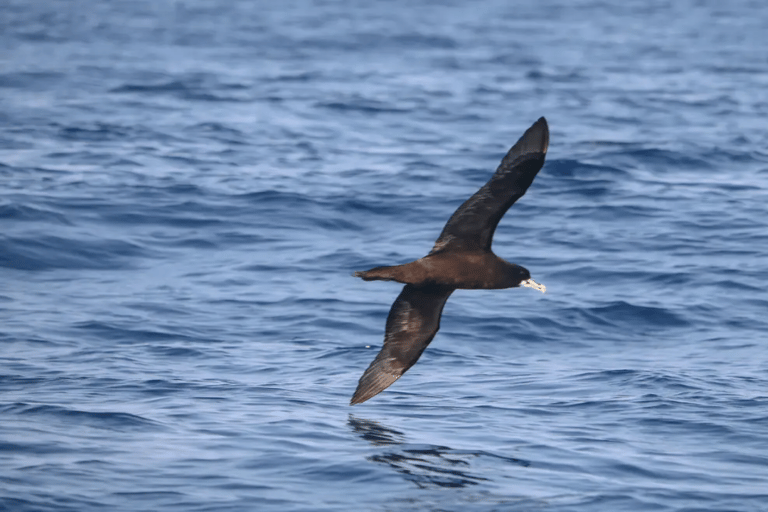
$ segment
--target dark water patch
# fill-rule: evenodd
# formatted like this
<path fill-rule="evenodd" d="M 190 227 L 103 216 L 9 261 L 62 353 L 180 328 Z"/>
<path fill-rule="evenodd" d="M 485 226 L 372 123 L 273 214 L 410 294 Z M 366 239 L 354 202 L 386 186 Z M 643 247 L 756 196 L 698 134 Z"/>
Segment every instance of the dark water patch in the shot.
<path fill-rule="evenodd" d="M 203 136 L 209 139 L 235 145 L 244 145 L 249 143 L 248 138 L 242 131 L 224 124 L 215 122 L 207 122 L 194 125 L 185 129 L 185 133 Z"/>
<path fill-rule="evenodd" d="M 14 237 L 0 236 L 0 267 L 30 271 L 46 271 L 62 269 L 126 270 L 135 267 L 137 259 L 151 257 L 152 253 L 140 245 L 122 240 L 101 239 L 97 240 L 69 239 L 51 235 L 32 237 Z"/>
<path fill-rule="evenodd" d="M 62 500 L 49 496 L 43 496 L 33 500 L 22 499 L 5 496 L 0 498 L 0 511 L 5 512 L 79 512 L 83 510 L 81 507 L 85 506 L 94 507 L 94 510 L 109 510 L 109 505 L 90 500 L 85 503 L 76 503 L 74 499 L 68 503 L 62 503 Z"/>
<path fill-rule="evenodd" d="M 16 167 L 9 165 L 0 162 L 0 175 L 6 176 L 10 176 L 14 175 L 19 171 Z M 0 143 L 2 143 L 2 139 L 0 139 Z M 9 147 L 5 149 L 13 149 Z M 1 148 L 5 146 L 0 146 Z"/>
<path fill-rule="evenodd" d="M 66 73 L 43 70 L 33 71 L 24 71 L 0 73 L 0 87 L 6 88 L 19 89 L 25 91 L 42 91 L 47 90 L 54 84 L 62 81 L 66 79 Z"/>
<path fill-rule="evenodd" d="M 668 328 L 672 327 L 679 328 L 689 325 L 687 321 L 683 320 L 680 316 L 663 308 L 655 307 L 634 305 L 623 301 L 618 301 L 606 306 L 589 308 L 585 311 L 593 318 L 599 318 L 606 322 L 618 326 L 624 326 L 645 329 Z"/>
<path fill-rule="evenodd" d="M 741 166 L 752 164 L 759 164 L 768 162 L 768 156 L 758 148 L 756 149 L 740 150 L 727 146 L 719 146 L 714 148 L 710 147 L 702 150 L 702 156 L 707 159 L 715 163 L 732 167 L 736 170 L 747 169 L 751 169 L 753 166 L 743 167 Z"/>
<path fill-rule="evenodd" d="M 390 193 L 374 190 L 376 191 L 364 191 L 357 197 L 349 197 L 339 198 L 334 203 L 333 208 L 342 213 L 355 216 L 366 214 L 371 214 L 385 216 L 394 216 L 402 211 L 399 201 Z"/>
<path fill-rule="evenodd" d="M 171 330 L 147 329 L 122 327 L 114 323 L 90 320 L 72 324 L 72 327 L 78 331 L 89 334 L 97 339 L 108 340 L 111 342 L 130 343 L 138 343 L 164 341 L 186 341 L 193 342 L 198 340 L 195 337 L 184 334 L 175 329 Z"/>
<path fill-rule="evenodd" d="M 239 83 L 222 83 L 213 75 L 192 73 L 175 79 L 158 80 L 153 83 L 128 83 L 112 88 L 109 92 L 117 94 L 156 95 L 169 96 L 182 100 L 209 102 L 251 102 L 249 87 Z"/>
<path fill-rule="evenodd" d="M 29 377 L 25 375 L 17 374 L 0 374 L 0 386 L 5 390 L 10 391 L 15 389 L 18 390 L 37 385 L 42 384 L 48 381 L 49 377 L 43 377 L 37 376 L 33 377 Z M 4 364 L 10 365 L 8 360 L 4 359 Z"/>
<path fill-rule="evenodd" d="M 233 219 L 223 216 L 212 215 L 213 212 L 229 208 L 225 206 L 220 207 L 207 201 L 183 200 L 185 201 L 173 201 L 169 204 L 139 208 L 129 205 L 116 205 L 112 206 L 104 205 L 100 213 L 101 220 L 108 223 L 130 225 L 154 225 L 188 229 L 201 228 L 209 228 L 219 226 L 230 226 L 240 223 L 240 219 L 233 215 Z M 162 233 L 157 233 L 157 239 L 161 240 L 164 236 L 178 236 Z M 190 192 L 170 192 L 170 193 L 185 195 Z"/>
<path fill-rule="evenodd" d="M 435 34 L 424 34 L 416 31 L 391 34 L 374 33 L 356 31 L 344 34 L 345 37 L 323 38 L 312 38 L 303 42 L 306 46 L 327 51 L 358 51 L 362 48 L 366 48 L 370 51 L 382 52 L 407 51 L 434 49 L 453 49 L 457 44 L 453 38 Z"/>
<path fill-rule="evenodd" d="M 527 72 L 525 77 L 530 80 L 546 82 L 573 83 L 581 83 L 585 82 L 589 79 L 578 70 L 557 70 L 538 68 Z"/>
<path fill-rule="evenodd" d="M 331 232 L 348 231 L 360 231 L 363 226 L 359 223 L 355 223 L 344 217 L 340 218 L 314 218 L 311 222 L 314 227 Z"/>
<path fill-rule="evenodd" d="M 59 213 L 45 208 L 12 202 L 0 205 L 0 219 L 7 220 L 33 222 L 49 222 L 53 224 L 67 225 L 68 226 L 72 224 L 65 215 Z"/>
<path fill-rule="evenodd" d="M 337 348 L 325 350 L 321 353 L 316 356 L 316 359 L 321 360 L 327 359 L 336 360 L 340 357 L 346 357 L 354 353 L 360 352 L 360 346 L 356 347 Z M 340 324 L 348 328 L 353 324 L 346 323 L 348 324 Z"/>
<path fill-rule="evenodd" d="M 56 160 L 60 162 L 65 162 L 69 165 L 75 164 L 88 165 L 97 165 L 101 168 L 106 169 L 142 168 L 144 166 L 139 162 L 125 158 L 115 156 L 109 152 L 99 152 L 87 150 L 81 150 L 79 151 L 60 151 L 48 153 L 46 157 Z"/>
<path fill-rule="evenodd" d="M 730 192 L 751 192 L 760 193 L 764 190 L 764 186 L 744 184 L 723 183 L 719 183 L 718 186 L 719 189 Z"/>
<path fill-rule="evenodd" d="M 591 164 L 571 159 L 553 159 L 547 161 L 546 173 L 551 176 L 565 178 L 574 178 L 578 180 L 592 180 L 602 178 L 606 183 L 615 181 L 619 179 L 626 178 L 631 174 L 623 168 L 604 165 Z"/>
<path fill-rule="evenodd" d="M 119 392 L 134 393 L 152 397 L 162 397 L 180 394 L 186 394 L 191 391 L 189 383 L 181 381 L 174 382 L 164 379 L 151 379 L 142 381 L 129 381 L 119 380 L 111 384 L 102 387 L 110 390 L 115 393 Z"/>
<path fill-rule="evenodd" d="M 241 201 L 248 204 L 253 204 L 258 206 L 273 205 L 283 207 L 290 205 L 294 207 L 312 204 L 322 204 L 323 198 L 316 199 L 308 195 L 290 191 L 266 189 L 242 194 L 235 194 L 231 196 L 233 200 Z"/>
<path fill-rule="evenodd" d="M 409 33 L 405 34 L 393 35 L 384 40 L 389 41 L 393 46 L 408 49 L 416 47 L 422 48 L 449 49 L 455 49 L 458 45 L 457 41 L 450 37 L 433 34 Z M 380 34 L 369 34 L 369 42 L 373 45 L 377 46 L 381 44 Z"/>
<path fill-rule="evenodd" d="M 348 263 L 358 258 L 357 250 L 356 252 L 345 248 L 327 251 L 321 254 L 311 255 L 309 257 L 298 260 L 299 264 L 307 265 L 316 269 L 319 267 L 333 268 L 334 272 L 341 268 L 347 267 L 351 268 L 355 266 Z M 342 229 L 336 226 L 337 231 Z M 341 224 L 345 226 L 346 224 Z"/>
<path fill-rule="evenodd" d="M 320 102 L 315 106 L 337 112 L 348 113 L 376 114 L 399 113 L 411 112 L 412 108 L 405 108 L 399 107 L 380 101 L 357 96 L 348 99 L 328 102 Z"/>
<path fill-rule="evenodd" d="M 668 433 L 676 431 L 682 431 L 689 432 L 692 437 L 712 435 L 725 439 L 732 437 L 736 433 L 733 429 L 726 426 L 706 421 L 700 421 L 677 419 L 673 419 L 666 417 L 656 417 L 654 418 L 643 418 L 638 420 L 638 424 L 659 433 Z"/>
<path fill-rule="evenodd" d="M 305 72 L 284 73 L 267 77 L 268 80 L 276 82 L 289 82 L 309 83 L 321 78 L 324 74 L 319 71 L 303 71 Z"/>
<path fill-rule="evenodd" d="M 682 271 L 675 272 L 652 269 L 621 270 L 606 268 L 601 265 L 580 265 L 563 270 L 550 271 L 547 275 L 549 279 L 555 278 L 559 281 L 583 286 L 588 285 L 600 285 L 608 282 L 629 287 L 645 283 L 674 287 L 681 287 L 696 282 L 699 276 L 694 273 Z"/>
<path fill-rule="evenodd" d="M 202 238 L 181 238 L 166 243 L 165 245 L 171 247 L 207 250 L 214 250 L 219 248 L 218 244 Z"/>
<path fill-rule="evenodd" d="M 154 354 L 174 359 L 179 358 L 204 358 L 208 356 L 206 352 L 184 347 L 154 346 L 149 347 L 149 351 Z"/>
<path fill-rule="evenodd" d="M 591 212 L 591 217 L 601 221 L 624 222 L 648 222 L 662 217 L 665 213 L 663 209 L 655 206 L 645 206 L 634 204 L 602 204 Z M 613 196 L 613 191 L 611 190 L 606 192 Z"/>
<path fill-rule="evenodd" d="M 265 273 L 277 273 L 286 271 L 286 267 L 283 265 L 255 264 L 249 264 L 237 268 L 238 271 L 248 272 L 252 272 L 260 274 Z"/>
<path fill-rule="evenodd" d="M 715 280 L 710 283 L 711 286 L 717 289 L 722 289 L 749 292 L 761 292 L 765 289 L 755 284 L 748 284 L 743 282 L 730 279 L 723 279 L 721 280 Z M 756 301 L 752 304 L 759 306 L 768 306 L 768 301 Z"/>
<path fill-rule="evenodd" d="M 226 232 L 217 232 L 215 236 L 218 244 L 225 247 L 247 246 L 257 244 L 265 244 L 279 241 L 279 237 L 272 237 L 257 233 L 251 232 L 228 231 Z M 254 265 L 254 269 L 259 266 L 258 265 Z"/>
<path fill-rule="evenodd" d="M 617 153 L 603 155 L 604 160 L 624 169 L 645 169 L 657 172 L 669 173 L 673 169 L 681 169 L 702 171 L 713 169 L 713 164 L 709 159 L 696 157 L 686 153 L 655 148 L 642 148 L 644 149 L 627 150 Z"/>
<path fill-rule="evenodd" d="M 76 425 L 85 426 L 92 428 L 119 431 L 149 431 L 166 430 L 162 424 L 134 414 L 119 412 L 98 412 L 88 411 L 53 405 L 43 405 L 18 403 L 5 408 L 6 413 L 22 417 L 44 417 L 51 421 L 70 426 Z"/>
<path fill-rule="evenodd" d="M 18 453 L 42 456 L 48 455 L 69 454 L 77 451 L 69 446 L 37 440 L 26 442 L 22 441 L 12 442 L 4 442 L 0 443 L 0 453 L 4 453 L 9 454 L 14 453 Z M 0 407 L 3 412 L 8 414 L 7 418 L 12 418 L 17 419 L 13 415 L 18 413 L 19 410 L 23 410 L 18 406 L 26 406 L 26 404 L 14 404 L 9 407 Z M 23 479 L 18 479 L 15 483 L 22 483 Z"/>
<path fill-rule="evenodd" d="M 127 127 L 109 123 L 100 122 L 89 126 L 69 126 L 59 127 L 59 136 L 63 139 L 73 141 L 103 142 L 121 140 L 135 137 L 136 131 L 134 127 Z"/>
<path fill-rule="evenodd" d="M 609 386 L 617 386 L 621 389 L 631 389 L 652 390 L 654 393 L 644 395 L 640 402 L 649 406 L 657 407 L 664 404 L 668 408 L 676 408 L 675 405 L 679 406 L 681 402 L 671 399 L 670 395 L 683 397 L 683 394 L 699 393 L 708 387 L 707 383 L 692 378 L 683 374 L 674 374 L 667 372 L 647 370 L 621 369 L 581 373 L 575 376 L 577 380 L 592 382 Z"/>

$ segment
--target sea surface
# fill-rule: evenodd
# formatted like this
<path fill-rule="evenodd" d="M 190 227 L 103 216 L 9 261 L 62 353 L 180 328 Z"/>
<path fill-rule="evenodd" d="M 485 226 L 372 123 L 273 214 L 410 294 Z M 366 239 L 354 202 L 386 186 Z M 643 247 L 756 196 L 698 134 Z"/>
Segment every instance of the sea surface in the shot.
<path fill-rule="evenodd" d="M 3 0 L 0 10 L 0 510 L 12 512 L 91 511 L 243 512 L 248 511 L 768 511 L 768 12 L 763 1 L 455 0 L 412 2 L 189 0 L 71 1 Z M 425 256 L 453 211 L 490 177 L 507 148 L 541 115 L 552 128 L 547 162 L 526 195 L 506 215 L 496 232 L 494 251 L 527 268 L 548 293 L 527 289 L 455 292 L 445 308 L 441 330 L 418 364 L 390 388 L 363 405 L 348 406 L 358 379 L 382 345 L 385 319 L 401 285 L 353 279 L 351 272 Z"/>

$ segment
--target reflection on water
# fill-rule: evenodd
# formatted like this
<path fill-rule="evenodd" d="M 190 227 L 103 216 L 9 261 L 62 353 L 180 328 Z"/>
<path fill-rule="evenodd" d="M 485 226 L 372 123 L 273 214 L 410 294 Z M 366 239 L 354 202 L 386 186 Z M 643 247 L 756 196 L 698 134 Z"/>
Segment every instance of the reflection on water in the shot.
<path fill-rule="evenodd" d="M 376 447 L 384 446 L 393 447 L 388 451 L 370 456 L 368 460 L 389 466 L 420 488 L 430 488 L 443 487 L 456 488 L 474 485 L 492 480 L 485 477 L 472 474 L 471 460 L 483 457 L 498 459 L 526 468 L 530 463 L 523 460 L 495 455 L 484 451 L 474 451 L 456 450 L 449 447 L 432 445 L 416 445 L 406 444 L 406 434 L 371 420 L 359 419 L 350 414 L 348 423 L 355 433 Z"/>
<path fill-rule="evenodd" d="M 354 433 L 358 434 L 361 438 L 375 446 L 381 446 L 403 444 L 405 440 L 405 435 L 398 431 L 381 425 L 377 422 L 371 420 L 359 419 L 350 414 L 348 423 L 353 429 Z"/>

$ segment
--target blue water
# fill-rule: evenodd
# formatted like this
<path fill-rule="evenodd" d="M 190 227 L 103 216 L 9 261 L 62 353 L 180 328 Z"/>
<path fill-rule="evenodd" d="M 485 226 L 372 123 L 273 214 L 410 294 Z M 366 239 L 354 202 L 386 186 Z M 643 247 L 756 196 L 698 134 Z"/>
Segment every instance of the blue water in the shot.
<path fill-rule="evenodd" d="M 768 182 L 768 19 L 763 1 L 603 2 L 589 0 L 522 3 L 503 0 L 414 2 L 165 0 L 108 2 L 4 0 L 0 16 L 0 510 L 6 511 L 448 511 L 763 511 L 768 509 Z M 388 390 L 361 406 L 347 405 L 359 378 L 380 347 L 386 316 L 400 286 L 351 278 L 352 271 L 410 261 L 427 253 L 453 210 L 487 180 L 510 145 L 542 114 L 550 121 L 551 141 L 547 163 L 528 192 L 501 221 L 493 246 L 498 254 L 525 267 L 549 290 L 456 291 L 445 308 L 441 330 L 418 364 Z"/>

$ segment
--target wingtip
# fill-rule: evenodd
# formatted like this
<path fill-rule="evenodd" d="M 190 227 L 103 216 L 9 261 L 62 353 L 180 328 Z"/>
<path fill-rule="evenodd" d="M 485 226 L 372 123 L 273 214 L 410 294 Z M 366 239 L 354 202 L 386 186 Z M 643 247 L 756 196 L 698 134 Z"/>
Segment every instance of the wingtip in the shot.
<path fill-rule="evenodd" d="M 354 406 L 354 405 L 362 403 L 366 401 L 375 395 L 371 394 L 369 396 L 365 396 L 364 390 L 362 389 L 360 383 L 353 396 L 350 401 L 350 406 Z"/>
<path fill-rule="evenodd" d="M 546 154 L 549 143 L 549 132 L 548 123 L 545 117 L 541 116 L 527 131 L 524 137 L 530 133 L 533 136 L 537 136 L 540 141 L 540 148 L 541 152 Z"/>
<path fill-rule="evenodd" d="M 383 369 L 384 363 L 380 360 L 375 360 L 364 373 L 359 382 L 356 390 L 350 402 L 350 406 L 365 402 L 378 394 L 387 388 L 397 380 L 401 375 L 395 375 Z"/>
<path fill-rule="evenodd" d="M 363 403 L 377 394 L 378 393 L 364 393 L 358 386 L 358 388 L 353 396 L 350 401 L 350 407 L 358 404 Z"/>

